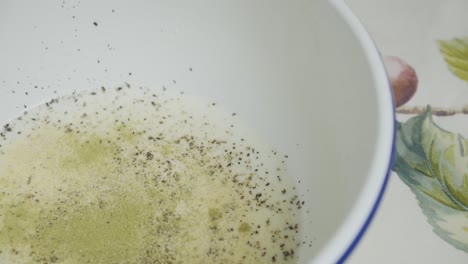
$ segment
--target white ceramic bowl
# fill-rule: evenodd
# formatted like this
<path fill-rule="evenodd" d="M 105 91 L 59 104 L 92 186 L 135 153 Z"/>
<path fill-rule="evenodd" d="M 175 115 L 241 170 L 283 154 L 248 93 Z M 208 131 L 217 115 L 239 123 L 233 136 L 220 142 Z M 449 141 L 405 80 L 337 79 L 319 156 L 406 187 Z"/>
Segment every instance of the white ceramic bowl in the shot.
<path fill-rule="evenodd" d="M 188 93 L 209 97 L 228 108 L 236 111 L 261 137 L 292 157 L 288 165 L 290 173 L 296 179 L 302 179 L 299 192 L 304 194 L 310 213 L 303 216 L 303 234 L 313 241 L 311 248 L 306 246 L 299 252 L 301 263 L 324 263 L 341 262 L 348 256 L 367 228 L 382 196 L 391 162 L 394 131 L 394 119 L 391 93 L 379 54 L 365 30 L 342 1 L 308 0 L 248 0 L 226 1 L 203 0 L 131 1 L 117 0 L 7 1 L 0 3 L 0 112 L 0 122 L 5 122 L 18 114 L 26 106 L 31 106 L 61 94 L 103 86 L 116 86 L 124 82 L 158 88 L 165 84 L 170 89 L 182 89 Z"/>

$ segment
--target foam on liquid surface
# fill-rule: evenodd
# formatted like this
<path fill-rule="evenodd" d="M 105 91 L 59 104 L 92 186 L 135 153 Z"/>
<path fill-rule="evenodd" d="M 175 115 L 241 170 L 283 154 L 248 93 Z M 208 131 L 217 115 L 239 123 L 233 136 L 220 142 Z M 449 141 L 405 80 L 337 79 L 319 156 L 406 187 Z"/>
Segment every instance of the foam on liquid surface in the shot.
<path fill-rule="evenodd" d="M 4 127 L 0 139 L 0 263 L 272 263 L 295 263 L 299 243 L 299 211 L 303 203 L 298 198 L 286 170 L 285 156 L 260 143 L 247 129 L 243 128 L 235 114 L 223 112 L 220 106 L 192 96 L 153 91 L 149 89 L 124 87 L 115 89 L 101 89 L 60 98 L 35 108 Z"/>

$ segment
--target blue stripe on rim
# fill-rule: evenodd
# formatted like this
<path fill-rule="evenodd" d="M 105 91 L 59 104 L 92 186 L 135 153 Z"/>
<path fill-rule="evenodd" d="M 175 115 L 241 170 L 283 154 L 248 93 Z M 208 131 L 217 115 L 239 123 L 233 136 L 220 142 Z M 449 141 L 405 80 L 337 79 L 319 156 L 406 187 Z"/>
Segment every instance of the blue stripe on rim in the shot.
<path fill-rule="evenodd" d="M 362 238 L 369 227 L 378 209 L 381 202 L 387 186 L 395 159 L 396 144 L 397 124 L 393 94 L 393 90 L 392 89 L 389 81 L 388 87 L 390 91 L 391 102 L 392 106 L 393 118 L 393 126 L 392 141 L 390 157 L 384 180 L 376 200 L 366 220 L 356 236 L 340 258 L 338 259 L 337 264 L 343 264 L 351 254 L 358 244 Z M 354 14 L 346 3 L 340 3 L 340 5 L 345 6 L 345 12 L 351 13 L 354 19 L 359 22 L 359 27 L 366 32 L 376 51 L 380 56 L 380 53 L 375 42 L 372 39 L 365 28 L 362 23 Z M 340 13 L 342 13 L 338 9 L 336 3 L 335 4 L 335 9 Z M 379 56 L 382 62 L 382 65 L 384 65 L 383 58 Z M 344 0 L 334 0 L 337 2 Z M 389 80 L 388 75 L 387 76 L 387 80 Z"/>
<path fill-rule="evenodd" d="M 364 223 L 341 256 L 336 262 L 339 264 L 344 263 L 351 254 L 369 227 L 378 209 L 381 202 L 390 177 L 391 171 L 395 160 L 396 142 L 397 123 L 396 119 L 395 108 L 393 93 L 385 68 L 382 57 L 376 45 L 365 28 L 362 23 L 351 10 L 344 0 L 325 0 L 332 4 L 333 8 L 340 14 L 344 21 L 352 26 L 352 31 L 364 31 L 366 35 L 363 40 L 362 35 L 358 38 L 362 45 L 363 42 L 373 45 L 372 46 L 373 51 L 365 52 L 369 59 L 370 57 L 380 59 L 382 65 L 384 65 L 383 70 L 383 74 L 387 75 L 388 84 L 387 86 L 390 93 L 392 118 L 393 122 L 392 127 L 393 125 L 391 140 L 390 156 L 387 165 L 385 176 L 375 201 Z M 350 23 L 351 20 L 354 23 Z M 360 32 L 353 32 L 358 33 Z"/>
<path fill-rule="evenodd" d="M 395 153 L 396 147 L 395 143 L 396 135 L 396 124 L 394 126 L 394 130 L 392 142 L 392 147 L 391 156 L 384 181 L 380 191 L 377 199 L 369 215 L 364 224 L 355 238 L 349 246 L 342 256 L 337 262 L 337 264 L 341 264 L 345 262 L 345 261 L 351 254 L 369 227 L 381 202 L 382 198 L 384 194 L 388 183 L 395 158 Z M 396 123 L 396 118 L 394 122 Z"/>

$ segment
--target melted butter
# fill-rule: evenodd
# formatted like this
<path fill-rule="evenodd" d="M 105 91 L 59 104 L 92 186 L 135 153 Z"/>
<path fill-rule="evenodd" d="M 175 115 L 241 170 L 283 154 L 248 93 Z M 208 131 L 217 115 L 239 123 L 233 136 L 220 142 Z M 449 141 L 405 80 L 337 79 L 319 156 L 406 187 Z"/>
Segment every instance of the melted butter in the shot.
<path fill-rule="evenodd" d="M 7 125 L 2 133 L 0 152 L 0 263 L 272 263 L 295 263 L 299 241 L 299 211 L 301 206 L 287 173 L 283 157 L 260 143 L 243 128 L 233 116 L 198 98 L 164 93 L 154 94 L 148 89 L 136 89 L 132 88 L 101 91 L 71 95 L 38 107 Z"/>

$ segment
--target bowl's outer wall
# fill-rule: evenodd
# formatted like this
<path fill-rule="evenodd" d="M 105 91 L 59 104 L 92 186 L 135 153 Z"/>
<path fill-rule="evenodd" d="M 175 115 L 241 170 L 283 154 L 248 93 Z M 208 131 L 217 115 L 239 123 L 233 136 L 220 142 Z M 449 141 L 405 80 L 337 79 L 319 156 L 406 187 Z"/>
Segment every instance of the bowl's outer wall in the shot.
<path fill-rule="evenodd" d="M 45 1 L 6 0 L 0 3 L 0 69 L 0 121 L 6 121 L 14 116 L 26 106 L 31 106 L 56 96 L 78 90 L 107 86 L 116 86 L 125 83 L 184 91 L 190 94 L 206 96 L 235 112 L 264 139 L 282 152 L 289 154 L 289 169 L 293 177 L 302 180 L 297 189 L 305 197 L 308 214 L 304 214 L 303 229 L 306 245 L 299 253 L 301 262 L 307 262 L 323 248 L 343 222 L 355 203 L 367 179 L 374 156 L 378 130 L 378 104 L 374 78 L 364 50 L 349 26 L 326 0 L 308 1 L 257 0 L 221 1 L 210 0 L 142 1 L 105 0 Z"/>

